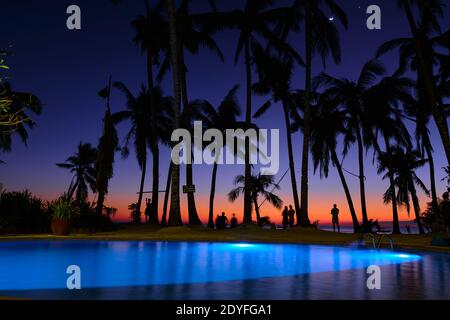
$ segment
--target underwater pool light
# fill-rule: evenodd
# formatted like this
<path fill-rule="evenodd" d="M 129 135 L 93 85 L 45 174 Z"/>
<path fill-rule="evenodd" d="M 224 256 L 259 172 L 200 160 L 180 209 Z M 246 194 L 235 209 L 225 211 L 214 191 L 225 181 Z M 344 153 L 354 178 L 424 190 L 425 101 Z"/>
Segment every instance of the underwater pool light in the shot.
<path fill-rule="evenodd" d="M 234 247 L 243 248 L 247 248 L 256 246 L 254 244 L 240 243 L 236 243 L 238 244 L 233 244 Z"/>

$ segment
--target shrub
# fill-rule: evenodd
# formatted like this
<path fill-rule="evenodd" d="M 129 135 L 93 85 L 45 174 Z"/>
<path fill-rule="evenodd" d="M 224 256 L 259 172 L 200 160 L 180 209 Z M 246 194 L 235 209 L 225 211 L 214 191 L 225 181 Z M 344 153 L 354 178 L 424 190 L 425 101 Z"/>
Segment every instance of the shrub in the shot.
<path fill-rule="evenodd" d="M 79 213 L 79 209 L 75 206 L 72 200 L 67 198 L 66 196 L 61 196 L 61 197 L 51 204 L 52 218 L 52 219 L 57 220 L 70 220 L 75 217 Z"/>

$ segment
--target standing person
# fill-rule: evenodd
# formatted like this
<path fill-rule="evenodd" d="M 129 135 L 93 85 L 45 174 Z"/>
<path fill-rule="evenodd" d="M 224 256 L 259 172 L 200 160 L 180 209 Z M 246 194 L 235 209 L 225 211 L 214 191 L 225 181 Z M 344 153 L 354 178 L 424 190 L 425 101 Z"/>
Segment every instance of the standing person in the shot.
<path fill-rule="evenodd" d="M 238 223 L 238 221 L 236 217 L 236 214 L 233 213 L 233 216 L 230 222 L 230 228 L 232 229 L 237 227 Z"/>
<path fill-rule="evenodd" d="M 282 214 L 282 221 L 283 229 L 287 229 L 287 228 L 289 221 L 289 216 L 288 218 L 289 214 L 288 207 L 286 206 L 283 211 Z"/>
<path fill-rule="evenodd" d="M 151 199 L 146 199 L 146 207 L 144 215 L 145 213 L 145 223 L 148 223 L 149 221 L 151 209 Z"/>
<path fill-rule="evenodd" d="M 450 236 L 450 207 L 449 192 L 445 192 L 442 196 L 443 200 L 440 204 L 439 206 L 439 210 L 444 220 L 445 227 L 447 232 L 447 236 Z"/>
<path fill-rule="evenodd" d="M 295 218 L 295 211 L 292 206 L 291 204 L 289 207 L 288 215 L 289 219 L 289 226 L 292 228 L 294 226 Z"/>
<path fill-rule="evenodd" d="M 339 216 L 339 209 L 338 209 L 336 204 L 334 204 L 332 210 L 331 209 L 332 220 L 333 228 L 333 232 L 337 232 L 335 231 L 337 225 L 338 233 L 340 233 Z"/>

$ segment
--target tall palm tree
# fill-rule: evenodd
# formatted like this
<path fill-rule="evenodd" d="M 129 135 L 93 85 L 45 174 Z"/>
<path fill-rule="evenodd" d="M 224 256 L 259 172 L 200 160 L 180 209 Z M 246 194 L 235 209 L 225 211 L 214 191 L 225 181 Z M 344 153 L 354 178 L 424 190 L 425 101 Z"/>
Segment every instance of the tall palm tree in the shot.
<path fill-rule="evenodd" d="M 293 72 L 293 59 L 287 56 L 277 56 L 260 50 L 255 56 L 255 60 L 259 77 L 259 82 L 253 85 L 254 92 L 263 95 L 271 94 L 270 99 L 263 104 L 256 112 L 254 117 L 259 117 L 265 113 L 275 103 L 280 103 L 283 110 L 285 124 L 286 128 L 290 175 L 294 204 L 296 212 L 300 213 L 300 204 L 298 196 L 297 183 L 295 168 L 294 155 L 292 141 L 292 133 L 290 119 L 290 113 L 294 105 L 291 88 L 291 84 Z"/>
<path fill-rule="evenodd" d="M 177 33 L 174 0 L 167 0 L 167 7 L 169 22 L 169 40 L 171 56 L 172 68 L 174 98 L 173 107 L 173 130 L 179 129 L 180 125 L 181 95 L 180 69 L 179 62 L 179 48 L 177 38 Z M 171 187 L 171 204 L 168 225 L 171 226 L 178 226 L 183 224 L 181 217 L 180 204 L 180 170 L 179 165 L 173 164 L 172 167 L 171 180 L 172 178 Z"/>
<path fill-rule="evenodd" d="M 238 30 L 239 34 L 237 47 L 235 55 L 235 63 L 237 63 L 241 55 L 244 54 L 244 58 L 246 77 L 246 98 L 245 119 L 247 127 L 251 127 L 252 109 L 252 63 L 253 53 L 256 48 L 262 47 L 260 40 L 263 39 L 273 48 L 281 52 L 288 53 L 298 61 L 302 61 L 300 57 L 295 50 L 275 33 L 270 28 L 270 23 L 279 23 L 282 18 L 283 14 L 287 12 L 289 8 L 272 8 L 273 0 L 246 0 L 242 9 L 236 9 L 230 12 L 215 12 L 209 15 L 203 22 L 203 26 L 209 31 L 217 31 L 225 28 Z M 250 142 L 247 138 L 245 145 L 245 174 L 244 203 L 244 215 L 243 222 L 252 224 L 251 211 L 252 213 L 251 184 Z"/>
<path fill-rule="evenodd" d="M 227 129 L 237 129 L 242 124 L 237 119 L 241 113 L 241 109 L 236 94 L 239 86 L 235 85 L 228 93 L 217 108 L 214 108 L 208 101 L 202 100 L 197 100 L 192 102 L 193 106 L 202 110 L 204 116 L 203 119 L 203 123 L 205 127 L 219 130 L 223 133 L 225 133 Z M 214 203 L 218 165 L 217 160 L 213 166 L 211 181 L 211 185 L 209 203 L 208 226 L 210 228 L 214 228 Z M 216 160 L 220 158 L 220 154 L 216 154 Z M 226 141 L 224 141 L 224 145 L 226 148 Z"/>
<path fill-rule="evenodd" d="M 105 195 L 108 193 L 108 184 L 113 175 L 113 168 L 115 153 L 118 149 L 118 138 L 110 108 L 111 78 L 109 80 L 108 86 L 98 93 L 101 97 L 106 99 L 106 109 L 103 121 L 103 133 L 100 139 L 97 149 L 96 174 L 96 189 L 98 193 L 96 212 L 97 216 L 101 216 L 104 206 Z"/>
<path fill-rule="evenodd" d="M 273 192 L 275 189 L 278 190 L 280 189 L 279 185 L 274 182 L 274 176 L 270 176 L 264 175 L 259 174 L 258 176 L 251 176 L 251 185 L 252 189 L 250 194 L 251 202 L 255 211 L 257 219 L 257 223 L 259 223 L 261 218 L 260 211 L 260 205 L 258 202 L 260 196 L 262 196 L 264 200 L 272 204 L 275 208 L 279 209 L 283 206 L 283 201 L 275 194 Z M 240 175 L 235 178 L 234 183 L 237 187 L 233 189 L 228 193 L 228 197 L 229 201 L 234 202 L 239 196 L 245 192 L 245 176 Z M 268 191 L 271 187 L 272 191 Z"/>
<path fill-rule="evenodd" d="M 157 125 L 157 105 L 155 94 L 154 75 L 153 66 L 159 62 L 160 53 L 163 48 L 168 46 L 168 25 L 167 20 L 163 13 L 165 1 L 161 0 L 157 1 L 156 5 L 152 7 L 147 0 L 145 1 L 146 9 L 146 14 L 139 16 L 131 23 L 136 32 L 134 40 L 142 49 L 146 53 L 147 75 L 147 84 L 150 94 L 150 115 L 151 119 L 150 128 L 150 150 L 152 154 L 152 197 L 150 215 L 148 223 L 154 224 L 158 224 L 159 190 L 159 151 Z"/>
<path fill-rule="evenodd" d="M 147 156 L 147 148 L 152 142 L 152 137 L 148 124 L 152 123 L 152 119 L 149 100 L 151 95 L 153 95 L 157 112 L 157 132 L 160 134 L 168 131 L 168 122 L 172 120 L 166 114 L 172 103 L 172 99 L 164 96 L 160 88 L 154 88 L 152 94 L 143 85 L 138 96 L 135 97 L 129 89 L 122 82 L 115 82 L 114 87 L 121 91 L 125 95 L 126 101 L 126 110 L 118 112 L 113 115 L 113 120 L 116 124 L 125 121 L 131 122 L 130 128 L 126 136 L 125 143 L 123 150 L 123 156 L 128 156 L 129 152 L 129 145 L 132 139 L 136 155 L 137 160 L 141 170 L 141 176 L 137 206 L 137 210 L 141 210 L 145 178 L 146 174 Z M 154 216 L 150 218 L 157 221 L 158 218 L 157 212 L 153 211 Z M 157 140 L 162 137 L 156 137 Z"/>
<path fill-rule="evenodd" d="M 312 112 L 311 108 L 312 88 L 312 60 L 314 54 L 318 54 L 322 59 L 325 64 L 326 57 L 331 56 L 335 63 L 339 64 L 341 59 L 340 41 L 338 28 L 336 22 L 340 22 L 346 29 L 348 25 L 348 20 L 346 14 L 334 0 L 295 0 L 292 10 L 286 18 L 285 33 L 286 37 L 290 29 L 297 31 L 303 23 L 304 30 L 305 60 L 306 69 L 305 74 L 305 93 L 306 97 L 304 111 L 303 139 L 302 154 L 301 183 L 301 211 L 297 219 L 301 225 L 306 226 L 310 225 L 308 210 L 308 170 L 310 145 L 311 123 Z M 329 18 L 330 14 L 335 17 L 332 22 Z"/>
<path fill-rule="evenodd" d="M 448 124 L 444 113 L 440 107 L 442 103 L 439 98 L 437 87 L 434 77 L 432 56 L 430 48 L 430 41 L 428 33 L 430 28 L 435 31 L 441 32 L 437 16 L 443 16 L 443 2 L 436 0 L 398 0 L 399 4 L 403 9 L 408 20 L 409 25 L 413 37 L 413 41 L 417 64 L 417 69 L 420 74 L 419 78 L 421 80 L 428 104 L 430 107 L 443 144 L 449 166 L 450 166 L 450 140 Z M 418 19 L 415 17 L 413 7 L 416 7 L 419 15 Z"/>
<path fill-rule="evenodd" d="M 359 178 L 361 205 L 363 225 L 363 231 L 369 230 L 365 190 L 364 150 L 369 144 L 371 140 L 364 139 L 364 133 L 368 131 L 367 118 L 365 111 L 367 107 L 364 98 L 368 91 L 374 84 L 376 78 L 384 73 L 384 68 L 380 63 L 375 60 L 370 60 L 363 68 L 356 82 L 346 79 L 338 79 L 324 73 L 322 73 L 315 78 L 315 86 L 323 86 L 325 90 L 323 94 L 328 100 L 338 100 L 347 114 L 346 121 L 347 134 L 344 143 L 345 143 L 344 154 L 348 152 L 349 146 L 354 142 L 353 137 L 356 137 L 359 167 Z"/>
<path fill-rule="evenodd" d="M 312 120 L 311 143 L 311 151 L 315 172 L 319 168 L 321 177 L 328 177 L 330 161 L 337 170 L 347 199 L 347 201 L 352 219 L 354 232 L 356 233 L 360 232 L 360 227 L 349 188 L 343 171 L 342 164 L 339 160 L 337 152 L 337 140 L 339 135 L 346 134 L 348 139 L 349 135 L 345 126 L 346 120 L 346 113 L 338 108 L 338 104 L 319 97 L 318 101 L 313 113 Z"/>
<path fill-rule="evenodd" d="M 374 147 L 375 154 L 378 158 L 382 157 L 383 152 L 378 141 L 379 135 L 384 142 L 386 152 L 389 153 L 392 146 L 390 141 L 395 140 L 398 145 L 407 148 L 412 148 L 411 139 L 407 128 L 403 120 L 402 106 L 409 104 L 414 100 L 412 94 L 414 86 L 414 82 L 407 78 L 391 77 L 387 77 L 382 79 L 379 83 L 368 90 L 365 94 L 364 100 L 365 108 L 366 129 L 364 133 L 367 141 L 370 141 L 370 145 Z M 389 162 L 386 162 L 392 197 L 391 199 L 393 215 L 393 234 L 400 234 L 400 230 L 394 179 L 394 174 Z"/>
<path fill-rule="evenodd" d="M 397 198 L 399 203 L 406 206 L 408 213 L 410 212 L 410 198 L 412 201 L 416 219 L 419 229 L 420 234 L 424 234 L 424 231 L 420 217 L 420 206 L 416 186 L 423 190 L 429 197 L 429 192 L 424 184 L 416 174 L 416 170 L 422 167 L 426 164 L 427 160 L 421 158 L 420 152 L 416 151 L 407 150 L 397 147 L 393 147 L 390 153 L 384 153 L 383 158 L 390 162 L 394 170 L 395 179 L 395 183 L 398 189 Z M 389 187 L 384 196 L 385 202 L 388 203 L 392 200 L 392 189 Z M 380 173 L 388 169 L 385 166 L 386 161 L 382 161 L 379 170 Z M 388 177 L 386 174 L 384 178 Z"/>
<path fill-rule="evenodd" d="M 57 164 L 58 167 L 70 170 L 73 175 L 67 194 L 70 200 L 75 193 L 75 198 L 78 203 L 83 203 L 87 201 L 89 188 L 94 192 L 96 192 L 96 179 L 95 164 L 97 157 L 97 150 L 88 143 L 84 143 L 80 142 L 76 154 L 66 159 L 65 163 L 61 163 Z"/>

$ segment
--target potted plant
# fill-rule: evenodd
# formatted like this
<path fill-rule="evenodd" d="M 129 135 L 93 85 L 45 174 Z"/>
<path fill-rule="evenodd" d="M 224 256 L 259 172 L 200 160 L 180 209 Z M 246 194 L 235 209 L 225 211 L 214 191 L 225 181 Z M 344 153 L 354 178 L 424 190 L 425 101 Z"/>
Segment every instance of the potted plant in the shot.
<path fill-rule="evenodd" d="M 71 231 L 72 225 L 72 218 L 78 213 L 78 209 L 74 205 L 71 199 L 63 196 L 54 202 L 51 207 L 52 209 L 52 218 L 51 227 L 53 235 L 64 236 L 69 235 Z"/>

